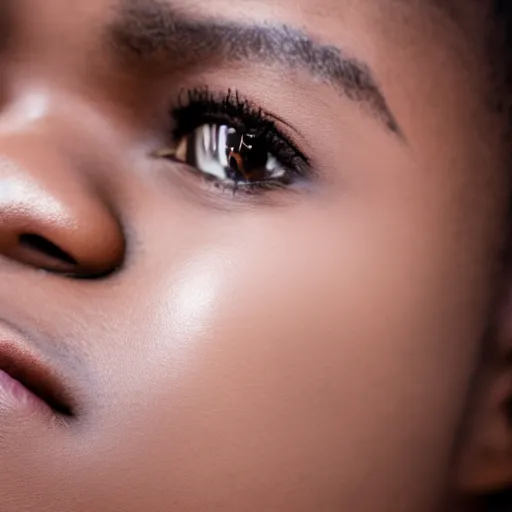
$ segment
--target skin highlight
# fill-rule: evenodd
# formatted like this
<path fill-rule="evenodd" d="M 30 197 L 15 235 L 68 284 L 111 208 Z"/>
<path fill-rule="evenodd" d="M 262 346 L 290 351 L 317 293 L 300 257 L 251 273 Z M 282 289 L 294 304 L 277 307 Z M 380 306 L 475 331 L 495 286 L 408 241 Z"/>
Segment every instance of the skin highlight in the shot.
<path fill-rule="evenodd" d="M 303 512 L 372 511 L 468 512 L 475 502 L 472 495 L 512 487 L 511 435 L 502 406 L 511 395 L 509 278 L 503 256 L 508 238 L 509 180 L 504 168 L 507 155 L 504 117 L 488 106 L 492 89 L 485 39 L 489 7 L 461 1 L 456 18 L 426 2 L 359 0 L 201 0 L 117 1 L 18 0 L 4 3 L 0 25 L 8 27 L 0 71 L 0 342 L 14 340 L 53 369 L 70 413 L 56 422 L 15 408 L 0 396 L 0 510 L 21 512 L 256 511 Z M 307 169 L 292 185 L 254 194 L 218 188 L 181 160 L 154 156 L 175 145 L 172 110 L 191 111 L 182 92 L 207 87 L 213 101 L 235 90 L 246 107 L 270 113 L 280 135 L 290 138 L 309 159 Z M 259 59 L 235 40 L 250 33 L 265 51 Z M 127 55 L 119 41 L 145 43 L 149 51 Z M 337 64 L 326 77 L 316 60 L 321 51 Z M 192 51 L 176 51 L 176 36 L 190 35 Z M 214 56 L 200 46 L 197 31 L 220 49 Z M 134 17 L 147 21 L 146 34 L 134 33 Z M 469 27 L 479 27 L 483 37 L 463 38 Z M 283 57 L 274 39 L 291 43 Z M 471 503 L 458 506 L 463 494 Z"/>

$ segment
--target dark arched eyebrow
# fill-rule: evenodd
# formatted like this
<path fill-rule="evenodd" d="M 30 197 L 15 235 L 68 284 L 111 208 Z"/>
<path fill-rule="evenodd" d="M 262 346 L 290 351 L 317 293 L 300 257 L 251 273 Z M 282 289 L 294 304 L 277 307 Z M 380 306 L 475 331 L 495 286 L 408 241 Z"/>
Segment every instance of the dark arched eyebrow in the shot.
<path fill-rule="evenodd" d="M 346 54 L 338 47 L 319 43 L 302 31 L 283 24 L 247 24 L 219 18 L 198 18 L 174 7 L 169 0 L 119 0 L 114 21 L 107 29 L 107 37 L 117 55 L 149 62 L 155 59 L 176 66 L 212 65 L 220 62 L 229 63 L 255 62 L 279 68 L 284 71 L 303 70 L 315 80 L 333 87 L 345 97 L 360 104 L 390 131 L 402 137 L 402 133 L 394 116 L 368 65 L 357 59 Z"/>

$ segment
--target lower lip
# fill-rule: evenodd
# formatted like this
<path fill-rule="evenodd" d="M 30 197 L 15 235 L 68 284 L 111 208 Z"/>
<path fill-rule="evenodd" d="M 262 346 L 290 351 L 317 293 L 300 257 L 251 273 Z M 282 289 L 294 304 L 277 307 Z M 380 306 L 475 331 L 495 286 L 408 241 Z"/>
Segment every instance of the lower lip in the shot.
<path fill-rule="evenodd" d="M 14 410 L 33 414 L 36 413 L 52 414 L 51 408 L 41 399 L 28 390 L 25 386 L 5 372 L 0 369 L 0 413 L 7 410 L 11 411 Z"/>

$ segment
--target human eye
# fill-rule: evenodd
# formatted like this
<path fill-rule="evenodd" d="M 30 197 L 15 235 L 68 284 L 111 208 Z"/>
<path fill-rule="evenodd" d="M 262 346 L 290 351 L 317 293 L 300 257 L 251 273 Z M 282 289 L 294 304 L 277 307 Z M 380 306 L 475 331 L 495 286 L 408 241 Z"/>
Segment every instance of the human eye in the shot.
<path fill-rule="evenodd" d="M 173 126 L 173 146 L 160 152 L 159 156 L 182 163 L 222 190 L 255 194 L 268 190 L 286 188 L 301 180 L 307 179 L 309 171 L 309 160 L 288 137 L 276 126 L 276 120 L 260 109 L 255 108 L 246 101 L 240 99 L 239 95 L 230 91 L 223 95 L 214 95 L 206 89 L 186 91 L 186 100 L 181 102 L 171 110 Z"/>

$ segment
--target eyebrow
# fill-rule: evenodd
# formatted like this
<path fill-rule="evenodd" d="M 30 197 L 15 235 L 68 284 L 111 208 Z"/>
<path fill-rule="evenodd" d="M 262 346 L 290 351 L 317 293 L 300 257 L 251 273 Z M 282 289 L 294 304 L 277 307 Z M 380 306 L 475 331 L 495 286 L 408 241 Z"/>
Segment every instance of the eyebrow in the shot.
<path fill-rule="evenodd" d="M 210 64 L 219 60 L 229 63 L 258 62 L 290 71 L 303 70 L 316 81 L 331 86 L 343 96 L 361 105 L 390 131 L 402 137 L 402 132 L 391 110 L 368 65 L 344 52 L 336 46 L 320 44 L 304 32 L 284 24 L 248 24 L 215 18 L 197 19 L 180 11 L 167 0 L 119 0 L 114 21 L 107 29 L 107 38 L 116 54 L 138 59 L 144 62 L 162 58 L 175 65 L 187 65 Z"/>

